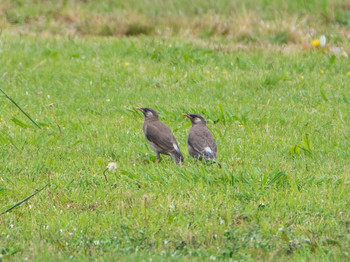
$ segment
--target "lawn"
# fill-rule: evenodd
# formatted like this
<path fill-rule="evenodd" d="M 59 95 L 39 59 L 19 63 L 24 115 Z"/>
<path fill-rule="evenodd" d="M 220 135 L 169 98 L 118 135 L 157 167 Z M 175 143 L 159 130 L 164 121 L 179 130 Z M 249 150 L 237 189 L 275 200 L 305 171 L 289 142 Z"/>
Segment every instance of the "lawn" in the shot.
<path fill-rule="evenodd" d="M 90 13 L 110 19 L 119 12 L 134 15 L 118 21 L 107 29 L 99 24 L 106 34 L 92 33 L 91 25 L 85 23 L 87 30 L 79 31 L 81 20 L 74 22 L 68 34 L 63 31 L 72 23 L 51 12 L 54 6 L 38 1 L 31 7 L 26 1 L 2 2 L 8 16 L 0 16 L 3 31 L 0 36 L 0 86 L 40 127 L 35 126 L 5 95 L 0 95 L 0 213 L 49 184 L 46 188 L 21 205 L 0 216 L 0 260 L 59 261 L 113 260 L 126 261 L 210 260 L 345 261 L 350 260 L 350 87 L 349 49 L 347 11 L 340 1 L 326 1 L 313 11 L 273 0 L 274 10 L 283 5 L 282 13 L 291 10 L 290 15 L 275 17 L 275 12 L 249 1 L 244 5 L 230 5 L 223 0 L 214 6 L 203 6 L 203 16 L 190 8 L 183 15 L 184 21 L 175 23 L 178 14 L 173 10 L 185 10 L 183 1 L 168 9 L 169 19 L 162 12 L 155 18 L 153 12 L 147 12 L 150 2 L 135 2 L 136 10 L 109 1 L 110 6 L 97 8 L 93 1 L 52 2 L 67 4 L 56 12 L 65 15 L 78 10 L 83 17 Z M 155 108 L 176 137 L 186 161 L 181 165 L 176 165 L 165 155 L 161 163 L 156 163 L 156 155 L 148 146 L 142 131 L 143 115 L 135 108 L 139 106 Z M 205 117 L 218 145 L 218 165 L 195 162 L 188 154 L 186 145 L 190 122 L 181 113 L 200 113 Z M 228 13 L 243 9 L 248 11 L 239 17 L 241 32 L 233 30 L 223 34 L 222 24 L 234 22 Z M 209 27 L 204 23 L 208 17 L 213 17 L 212 7 L 221 19 L 218 27 Z M 311 46 L 311 41 L 323 34 L 328 38 L 325 48 Z M 117 162 L 116 172 L 106 172 L 107 182 L 103 173 L 109 162 Z M 246 20 L 251 12 L 264 17 L 264 23 Z M 254 29 L 242 30 L 245 20 Z M 197 27 L 185 24 L 188 20 L 198 22 Z M 45 6 L 39 13 L 36 4 Z M 275 26 L 280 23 L 284 27 L 282 31 Z M 13 17 L 22 18 L 14 23 Z"/>

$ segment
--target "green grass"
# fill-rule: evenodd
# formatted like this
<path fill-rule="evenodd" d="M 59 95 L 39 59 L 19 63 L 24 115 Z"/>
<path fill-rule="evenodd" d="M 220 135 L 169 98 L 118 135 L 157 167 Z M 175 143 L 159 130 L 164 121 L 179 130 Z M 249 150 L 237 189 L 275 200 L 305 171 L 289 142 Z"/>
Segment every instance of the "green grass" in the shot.
<path fill-rule="evenodd" d="M 40 130 L 9 100 L 1 94 L 0 101 L 0 214 L 49 183 L 48 187 L 8 213 L 0 215 L 0 259 L 19 261 L 113 260 L 130 261 L 207 260 L 348 261 L 350 254 L 350 148 L 350 100 L 349 93 L 350 70 L 348 58 L 319 49 L 282 51 L 271 48 L 223 52 L 209 47 L 215 37 L 208 31 L 199 43 L 191 43 L 181 34 L 172 37 L 146 36 L 122 38 L 46 36 L 14 33 L 16 29 L 5 29 L 0 38 L 0 88 L 40 125 Z M 176 166 L 166 155 L 158 165 L 155 161 L 156 156 L 147 145 L 142 130 L 143 117 L 136 106 L 153 107 L 175 135 L 185 156 L 184 165 Z M 219 167 L 194 161 L 188 155 L 186 143 L 190 123 L 182 114 L 201 113 L 208 121 L 208 126 L 217 140 Z M 289 43 L 289 32 L 283 30 L 270 40 L 276 45 Z M 107 172 L 108 183 L 103 175 L 106 165 L 114 161 L 119 164 L 116 173 Z M 32 12 L 24 5 L 18 11 Z M 346 49 L 349 42 L 337 42 Z M 146 9 L 139 3 L 139 13 Z M 329 36 L 329 45 L 335 44 Z"/>

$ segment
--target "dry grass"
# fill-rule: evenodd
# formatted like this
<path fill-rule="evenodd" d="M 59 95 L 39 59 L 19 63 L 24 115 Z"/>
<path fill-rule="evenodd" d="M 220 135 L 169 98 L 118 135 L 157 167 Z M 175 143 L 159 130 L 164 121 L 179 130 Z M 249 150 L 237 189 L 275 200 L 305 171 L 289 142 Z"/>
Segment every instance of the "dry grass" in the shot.
<path fill-rule="evenodd" d="M 56 35 L 72 37 L 77 36 L 98 36 L 123 37 L 145 35 L 168 37 L 185 37 L 189 41 L 223 51 L 228 50 L 272 47 L 290 50 L 296 49 L 301 50 L 310 48 L 310 41 L 321 34 L 332 34 L 339 42 L 346 43 L 350 35 L 349 27 L 341 22 L 346 18 L 348 2 L 341 4 L 331 3 L 328 13 L 323 12 L 317 15 L 311 12 L 301 14 L 300 12 L 289 12 L 273 9 L 259 10 L 255 8 L 244 8 L 238 9 L 236 2 L 227 8 L 232 8 L 231 12 L 208 10 L 202 13 L 185 14 L 180 10 L 176 12 L 171 7 L 161 15 L 151 15 L 145 11 L 139 10 L 128 5 L 124 9 L 114 6 L 110 12 L 102 12 L 91 7 L 91 2 L 73 2 L 68 4 L 61 1 L 49 4 L 36 2 L 31 11 L 26 7 L 5 0 L 0 6 L 1 13 L 0 20 L 0 26 L 2 30 L 19 32 L 23 34 L 47 35 L 51 36 Z"/>

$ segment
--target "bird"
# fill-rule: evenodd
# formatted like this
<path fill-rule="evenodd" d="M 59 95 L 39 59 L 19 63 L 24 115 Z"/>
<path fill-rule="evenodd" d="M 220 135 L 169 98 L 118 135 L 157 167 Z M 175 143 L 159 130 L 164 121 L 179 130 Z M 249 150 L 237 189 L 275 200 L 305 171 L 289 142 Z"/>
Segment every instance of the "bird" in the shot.
<path fill-rule="evenodd" d="M 202 115 L 198 114 L 191 114 L 183 113 L 182 115 L 186 116 L 191 120 L 192 126 L 189 132 L 188 139 L 188 150 L 190 155 L 195 159 L 202 160 L 204 156 L 204 161 L 215 160 L 217 153 L 217 147 L 215 139 L 213 135 L 206 125 L 207 123 L 205 119 Z"/>
<path fill-rule="evenodd" d="M 174 161 L 178 164 L 184 161 L 184 158 L 181 152 L 177 141 L 175 137 L 171 131 L 164 123 L 159 120 L 159 115 L 154 109 L 150 108 L 145 108 L 137 107 L 136 109 L 140 111 L 144 114 L 144 118 L 143 129 L 145 137 L 148 143 L 152 150 L 156 152 L 157 156 L 157 162 L 160 162 L 161 160 L 160 154 L 170 155 L 173 161 Z"/>

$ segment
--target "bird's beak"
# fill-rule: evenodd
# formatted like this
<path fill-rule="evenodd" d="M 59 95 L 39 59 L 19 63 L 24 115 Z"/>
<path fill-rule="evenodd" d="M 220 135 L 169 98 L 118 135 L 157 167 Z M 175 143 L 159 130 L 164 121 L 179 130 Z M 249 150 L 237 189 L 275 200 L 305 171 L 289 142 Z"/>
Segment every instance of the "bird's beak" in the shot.
<path fill-rule="evenodd" d="M 145 111 L 141 108 L 139 107 L 136 107 L 136 109 L 142 112 L 143 112 Z"/>
<path fill-rule="evenodd" d="M 184 113 L 182 113 L 182 115 L 187 117 L 190 118 L 192 117 L 188 114 Z"/>

